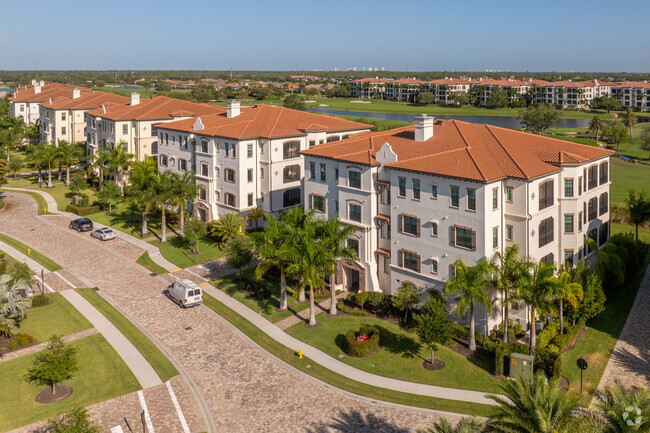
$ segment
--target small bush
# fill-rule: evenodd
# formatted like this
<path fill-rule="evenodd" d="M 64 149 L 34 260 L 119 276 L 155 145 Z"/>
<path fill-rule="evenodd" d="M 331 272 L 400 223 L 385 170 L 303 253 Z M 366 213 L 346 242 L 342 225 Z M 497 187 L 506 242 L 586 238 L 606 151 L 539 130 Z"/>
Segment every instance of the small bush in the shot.
<path fill-rule="evenodd" d="M 509 345 L 502 343 L 497 343 L 494 353 L 495 355 L 495 375 L 501 376 L 505 374 L 505 366 L 508 362 L 508 358 L 510 354 L 510 349 Z"/>
<path fill-rule="evenodd" d="M 346 308 L 343 300 L 342 300 L 338 302 L 337 306 L 338 310 L 346 314 L 357 316 L 367 316 L 368 312 L 364 311 L 348 310 L 350 309 Z"/>
<path fill-rule="evenodd" d="M 548 348 L 543 349 L 537 349 L 535 353 L 534 368 L 535 372 L 543 371 L 546 376 L 550 378 L 559 377 L 561 370 L 561 364 L 559 352 L 553 352 Z"/>
<path fill-rule="evenodd" d="M 50 302 L 49 298 L 43 294 L 40 294 L 33 297 L 31 303 L 32 307 L 39 307 L 44 306 L 49 304 Z"/>
<path fill-rule="evenodd" d="M 345 334 L 344 349 L 345 353 L 353 357 L 363 357 L 371 355 L 379 348 L 380 340 L 380 333 L 377 328 L 370 326 L 362 326 L 358 332 L 350 330 Z M 357 335 L 369 336 L 363 341 L 357 340 Z"/>
<path fill-rule="evenodd" d="M 553 344 L 549 344 L 547 347 L 550 352 L 553 353 L 557 353 L 559 350 L 558 346 L 557 346 Z"/>
<path fill-rule="evenodd" d="M 80 216 L 85 216 L 93 214 L 100 212 L 100 210 L 99 206 L 81 207 L 76 206 L 72 204 L 70 204 L 66 207 L 66 211 L 69 212 L 73 213 Z"/>
<path fill-rule="evenodd" d="M 17 340 L 11 340 L 9 344 L 9 348 L 10 350 L 14 350 L 18 348 L 18 344 Z"/>
<path fill-rule="evenodd" d="M 453 334 L 454 338 L 457 338 L 461 340 L 468 341 L 469 341 L 470 333 L 469 329 L 461 325 L 452 322 L 452 326 Z"/>
<path fill-rule="evenodd" d="M 537 338 L 536 347 L 538 349 L 543 349 L 554 339 L 557 334 L 559 327 L 559 321 L 553 321 L 548 325 L 546 329 L 541 332 Z"/>
<path fill-rule="evenodd" d="M 383 292 L 368 292 L 366 303 L 367 309 L 374 312 L 381 310 L 384 301 L 385 295 Z"/>
<path fill-rule="evenodd" d="M 167 224 L 172 225 L 179 225 L 180 223 L 180 212 L 172 211 L 166 211 L 166 218 Z M 184 213 L 184 221 L 189 221 L 190 219 L 190 215 L 186 210 Z"/>
<path fill-rule="evenodd" d="M 575 334 L 570 334 L 566 333 L 568 334 L 559 335 L 555 337 L 552 341 L 552 344 L 560 349 L 564 348 L 569 344 L 572 339 L 574 335 Z"/>
<path fill-rule="evenodd" d="M 524 332 L 521 324 L 519 323 L 515 323 L 512 327 L 513 330 L 516 336 L 519 336 L 524 334 Z"/>

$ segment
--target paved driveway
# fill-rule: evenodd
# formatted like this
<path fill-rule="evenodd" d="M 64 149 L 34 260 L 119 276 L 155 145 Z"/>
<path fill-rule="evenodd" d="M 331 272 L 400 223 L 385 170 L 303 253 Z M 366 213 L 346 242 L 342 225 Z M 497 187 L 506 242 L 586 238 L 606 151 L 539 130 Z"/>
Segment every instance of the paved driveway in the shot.
<path fill-rule="evenodd" d="M 161 279 L 152 277 L 127 256 L 92 239 L 86 234 L 79 234 L 67 229 L 67 223 L 62 216 L 50 216 L 38 217 L 34 214 L 33 199 L 25 194 L 7 193 L 7 201 L 12 205 L 4 212 L 0 213 L 0 230 L 50 257 L 81 279 L 103 290 L 141 325 L 163 342 L 190 373 L 208 404 L 218 431 L 240 432 L 365 431 L 408 432 L 431 426 L 434 416 L 417 411 L 397 408 L 348 397 L 310 380 L 280 365 L 244 340 L 215 318 L 206 307 L 182 310 L 161 295 L 167 284 Z"/>

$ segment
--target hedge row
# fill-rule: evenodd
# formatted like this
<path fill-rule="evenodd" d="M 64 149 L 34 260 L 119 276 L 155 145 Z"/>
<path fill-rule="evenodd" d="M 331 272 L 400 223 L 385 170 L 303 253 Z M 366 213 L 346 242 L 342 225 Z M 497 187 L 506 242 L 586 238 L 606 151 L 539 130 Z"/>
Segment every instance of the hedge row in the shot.
<path fill-rule="evenodd" d="M 66 211 L 69 212 L 73 213 L 80 216 L 85 216 L 93 214 L 100 212 L 100 210 L 99 206 L 81 207 L 76 206 L 72 204 L 70 204 L 66 207 Z"/>
<path fill-rule="evenodd" d="M 337 305 L 338 310 L 343 313 L 351 315 L 360 316 L 367 316 L 369 312 L 363 311 L 350 310 L 345 307 L 344 302 L 343 300 L 340 300 Z"/>
<path fill-rule="evenodd" d="M 371 355 L 379 348 L 380 340 L 380 333 L 377 328 L 370 326 L 362 326 L 359 331 L 349 330 L 345 335 L 344 350 L 347 355 L 354 357 L 363 357 Z M 357 335 L 362 336 L 368 336 L 368 338 L 362 341 L 357 340 Z"/>
<path fill-rule="evenodd" d="M 42 294 L 38 294 L 32 298 L 31 303 L 32 307 L 38 307 L 48 305 L 50 302 L 49 298 L 46 295 Z"/>

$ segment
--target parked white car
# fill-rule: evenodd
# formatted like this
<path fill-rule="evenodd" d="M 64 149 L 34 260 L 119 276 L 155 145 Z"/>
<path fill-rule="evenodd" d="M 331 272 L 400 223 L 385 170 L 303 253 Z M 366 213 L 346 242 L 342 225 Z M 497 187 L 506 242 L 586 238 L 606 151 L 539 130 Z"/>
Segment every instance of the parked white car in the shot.
<path fill-rule="evenodd" d="M 101 240 L 105 241 L 117 238 L 116 237 L 116 235 L 114 231 L 110 228 L 98 228 L 91 232 L 91 236 Z"/>
<path fill-rule="evenodd" d="M 198 285 L 189 279 L 180 279 L 182 280 L 177 280 L 168 286 L 167 296 L 174 301 L 180 306 L 185 308 L 202 304 L 202 291 Z"/>

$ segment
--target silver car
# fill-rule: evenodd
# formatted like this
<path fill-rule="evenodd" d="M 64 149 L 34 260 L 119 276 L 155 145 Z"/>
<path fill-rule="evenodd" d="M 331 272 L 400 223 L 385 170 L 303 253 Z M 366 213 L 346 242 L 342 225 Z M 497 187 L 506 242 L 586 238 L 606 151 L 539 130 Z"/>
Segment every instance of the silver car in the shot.
<path fill-rule="evenodd" d="M 117 238 L 116 237 L 116 235 L 114 231 L 110 228 L 99 228 L 91 232 L 91 236 L 101 240 L 105 241 Z"/>

